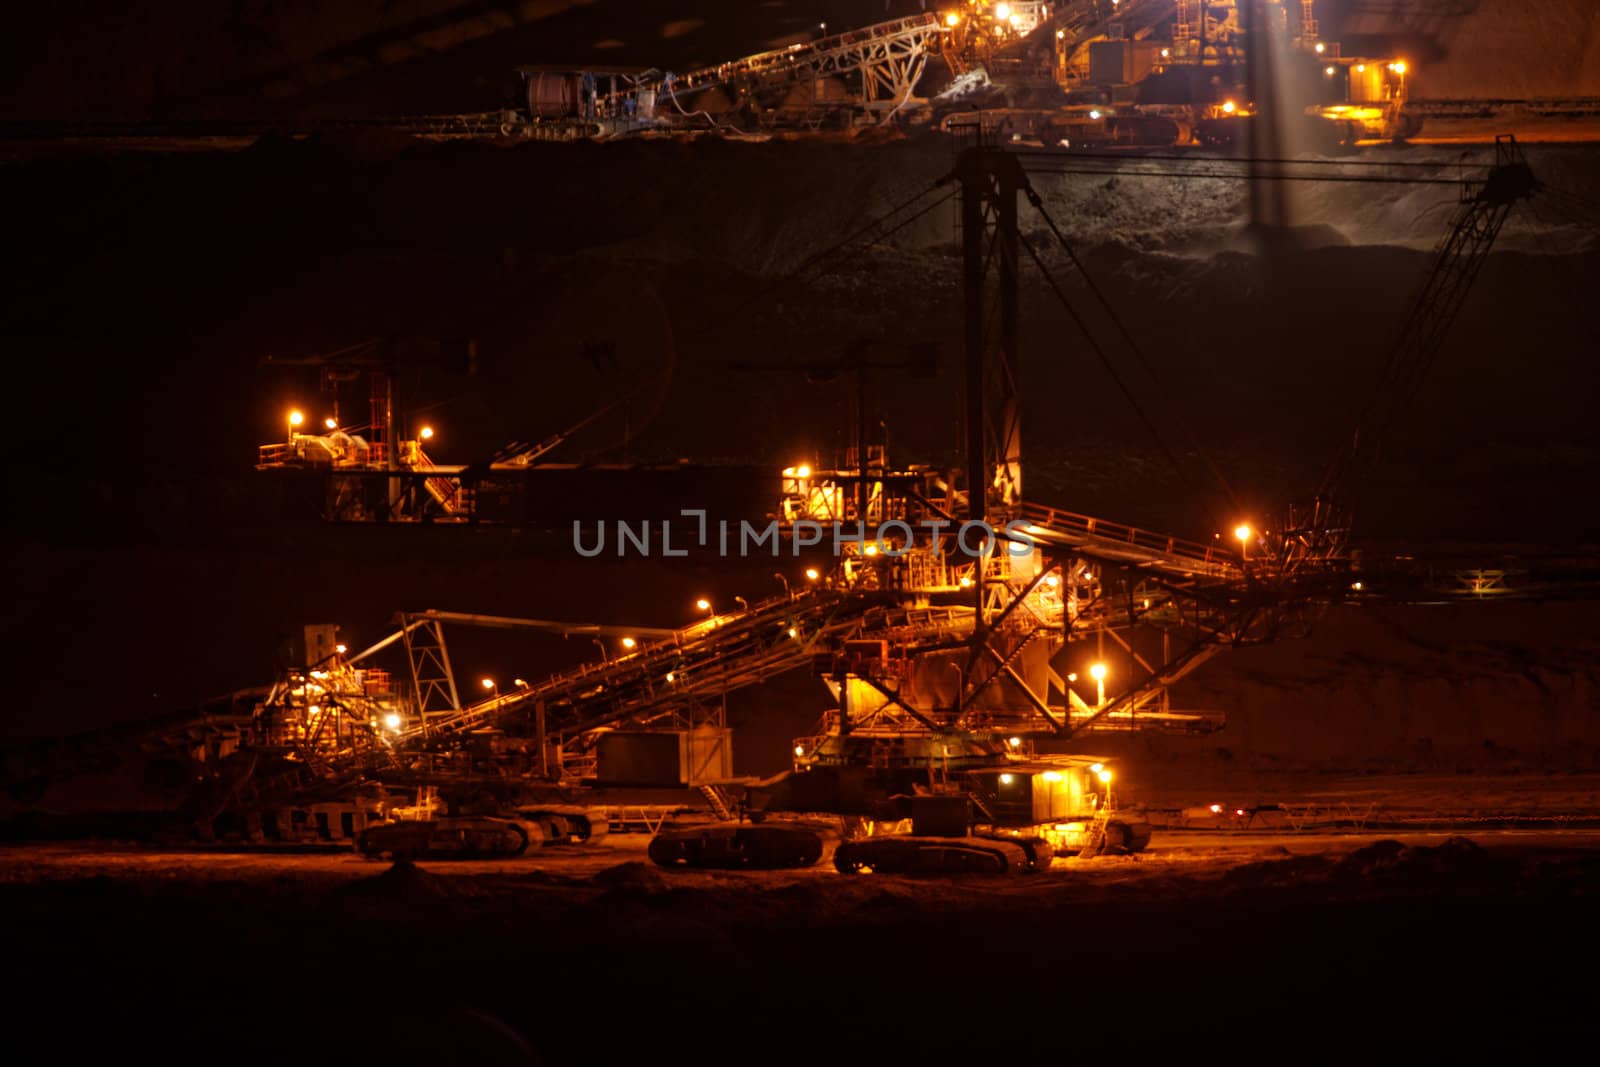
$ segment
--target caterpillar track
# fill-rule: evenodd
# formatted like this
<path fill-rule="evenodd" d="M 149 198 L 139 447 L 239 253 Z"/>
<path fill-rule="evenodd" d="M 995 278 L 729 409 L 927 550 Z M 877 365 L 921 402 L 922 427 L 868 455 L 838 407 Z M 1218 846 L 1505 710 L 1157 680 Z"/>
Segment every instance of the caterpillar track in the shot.
<path fill-rule="evenodd" d="M 367 827 L 356 838 L 356 849 L 369 859 L 489 859 L 514 857 L 545 843 L 543 831 L 539 824 L 485 816 L 469 816 L 388 822 Z"/>
<path fill-rule="evenodd" d="M 571 805 L 553 806 L 524 806 L 516 809 L 515 818 L 524 823 L 537 825 L 542 831 L 545 844 L 554 845 L 566 844 L 581 845 L 598 844 L 606 838 L 610 829 L 609 821 L 603 811 Z"/>
<path fill-rule="evenodd" d="M 822 857 L 823 843 L 819 834 L 809 829 L 768 825 L 719 824 L 701 827 L 661 830 L 648 845 L 648 857 L 659 866 L 670 868 L 745 869 L 782 869 L 810 867 Z"/>
<path fill-rule="evenodd" d="M 840 873 L 852 874 L 868 872 L 891 874 L 957 874 L 1016 875 L 1048 869 L 1054 854 L 1052 846 L 1045 840 L 1036 838 L 1001 840 L 979 837 L 886 836 L 865 838 L 841 843 L 834 853 L 834 865 Z"/>

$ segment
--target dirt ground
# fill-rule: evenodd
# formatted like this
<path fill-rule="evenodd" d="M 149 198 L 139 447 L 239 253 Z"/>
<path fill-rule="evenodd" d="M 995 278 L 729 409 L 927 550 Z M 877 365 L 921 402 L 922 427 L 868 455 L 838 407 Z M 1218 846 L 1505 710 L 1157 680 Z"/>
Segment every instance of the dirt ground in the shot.
<path fill-rule="evenodd" d="M 1234 1061 L 1265 1062 L 1303 1053 L 1308 1026 L 1318 1031 L 1314 1056 L 1447 1056 L 1513 1049 L 1535 1059 L 1570 1060 L 1585 1032 L 1580 986 L 1554 977 L 1600 944 L 1591 899 L 1600 880 L 1600 833 L 1539 831 L 1399 836 L 1164 832 L 1142 856 L 1058 860 L 1048 873 L 1007 879 L 840 876 L 827 864 L 800 872 L 665 872 L 643 861 L 643 838 L 616 837 L 602 846 L 502 862 L 393 867 L 342 853 L 299 855 L 165 853 L 103 844 L 12 847 L 0 854 L 0 895 L 9 918 L 3 943 L 13 973 L 30 976 L 11 1003 L 13 1034 L 76 1059 L 114 1049 L 179 1062 L 326 1062 L 354 1057 L 375 1062 L 581 1063 L 691 1055 L 710 1063 L 1014 1056 L 1053 1058 L 1070 1050 L 1144 1055 L 1227 1046 Z M 1486 1000 L 1497 1017 L 1538 1025 L 1484 1026 Z"/>

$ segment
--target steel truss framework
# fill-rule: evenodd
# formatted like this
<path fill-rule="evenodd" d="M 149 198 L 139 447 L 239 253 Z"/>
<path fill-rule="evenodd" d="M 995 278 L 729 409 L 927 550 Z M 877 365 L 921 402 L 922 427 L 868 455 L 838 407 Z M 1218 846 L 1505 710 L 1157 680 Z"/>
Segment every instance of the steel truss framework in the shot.
<path fill-rule="evenodd" d="M 812 42 L 758 54 L 677 76 L 664 77 L 656 86 L 662 93 L 682 98 L 712 87 L 732 86 L 748 93 L 784 87 L 800 82 L 860 72 L 865 104 L 884 103 L 899 106 L 909 99 L 921 77 L 931 47 L 936 46 L 943 30 L 939 17 L 930 13 L 877 24 Z"/>
<path fill-rule="evenodd" d="M 598 730 L 620 724 L 682 728 L 704 718 L 729 692 L 810 662 L 837 697 L 837 706 L 796 748 L 801 766 L 879 757 L 883 752 L 930 763 L 935 752 L 991 752 L 1012 734 L 1068 740 L 1089 729 L 1206 728 L 1207 719 L 1170 710 L 1167 688 L 1224 647 L 1271 639 L 1352 584 L 1347 566 L 1333 558 L 1313 570 L 1296 571 L 1194 542 L 1022 501 L 1018 328 L 1018 196 L 1032 191 L 1016 156 L 982 145 L 964 152 L 952 177 L 961 183 L 966 324 L 967 462 L 963 484 L 936 486 L 924 475 L 867 467 L 814 474 L 801 498 L 852 501 L 859 519 L 1020 521 L 1032 546 L 1017 555 L 1003 539 L 977 560 L 956 557 L 950 535 L 915 540 L 904 553 L 873 555 L 857 544 L 825 582 L 678 630 L 654 634 L 630 654 L 583 667 L 533 686 L 422 718 L 393 741 L 396 752 L 448 752 L 469 732 L 489 726 L 525 730 L 531 712 L 542 752 L 549 741 L 566 761 L 587 759 Z M 1093 703 L 1081 696 L 1062 650 L 1089 642 L 1118 665 L 1111 694 L 1098 685 Z M 443 694 L 442 683 L 414 667 L 420 707 Z M 442 650 L 441 616 L 424 632 Z M 1469 227 L 1465 239 L 1487 241 L 1493 234 Z M 806 510 L 785 507 L 792 522 Z M 1471 277 L 1453 268 L 1457 286 Z"/>
<path fill-rule="evenodd" d="M 599 729 L 622 724 L 682 727 L 715 718 L 726 693 L 810 663 L 838 696 L 838 706 L 799 747 L 798 765 L 887 757 L 932 762 L 956 752 L 991 758 L 1015 735 L 1068 740 L 1089 729 L 1164 727 L 1198 729 L 1206 723 L 1170 711 L 1165 689 L 1223 647 L 1273 638 L 1329 601 L 1498 596 L 1595 584 L 1593 560 L 1552 568 L 1356 569 L 1337 549 L 1251 561 L 1211 546 L 1024 502 L 1022 497 L 1017 339 L 1017 197 L 1031 190 L 1014 156 L 981 145 L 964 152 L 952 178 L 962 184 L 968 367 L 966 478 L 943 483 L 924 472 L 869 467 L 815 474 L 822 499 L 868 502 L 861 518 L 1018 520 L 1032 545 L 1017 555 L 1003 538 L 977 559 L 955 555 L 951 533 L 918 539 L 904 555 L 856 548 L 817 584 L 673 631 L 642 632 L 636 651 L 462 706 L 450 668 L 444 623 L 507 624 L 571 631 L 573 626 L 423 613 L 404 616 L 397 632 L 343 663 L 349 667 L 398 642 L 405 649 L 417 706 L 409 724 L 385 737 L 375 694 L 318 678 L 319 711 L 310 708 L 311 689 L 280 704 L 302 706 L 308 756 L 285 778 L 324 789 L 365 776 L 409 773 L 450 761 L 471 732 L 488 726 L 537 736 L 543 773 L 558 777 L 564 758 L 587 759 Z M 1385 374 L 1410 389 L 1425 371 L 1511 204 L 1532 192 L 1535 182 L 1509 140 L 1488 179 L 1467 198 Z M 212 746 L 240 725 L 241 707 L 273 704 L 232 701 L 225 711 L 150 730 L 150 743 Z M 1092 640 L 1100 657 L 1118 660 L 1113 690 L 1088 702 L 1063 651 Z M 280 783 L 263 778 L 248 788 L 257 797 Z"/>

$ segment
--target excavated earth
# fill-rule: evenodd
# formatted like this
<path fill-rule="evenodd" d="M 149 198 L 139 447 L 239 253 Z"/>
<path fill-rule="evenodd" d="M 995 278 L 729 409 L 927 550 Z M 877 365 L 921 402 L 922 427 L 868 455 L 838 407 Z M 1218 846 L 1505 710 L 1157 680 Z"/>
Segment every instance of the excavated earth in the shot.
<path fill-rule="evenodd" d="M 1521 838 L 1492 835 L 1253 840 L 1242 834 L 1207 845 L 1159 844 L 1143 856 L 1057 861 L 1050 872 L 1010 879 L 843 876 L 831 871 L 667 874 L 641 861 L 642 845 L 604 845 L 603 854 L 496 863 L 379 866 L 350 856 L 161 855 L 113 845 L 5 850 L 0 892 L 9 919 L 1 943 L 18 978 L 11 1000 L 13 1039 L 73 1061 L 140 1048 L 171 1062 L 583 1063 L 626 1059 L 796 1063 L 914 1057 L 940 1063 L 997 1054 L 1051 1059 L 1069 1054 L 1163 1056 L 1222 1046 L 1238 1061 L 1515 1055 L 1543 1062 L 1580 1058 L 1588 1040 L 1587 989 L 1570 968 L 1600 945 L 1592 913 L 1600 855 L 1592 836 Z"/>

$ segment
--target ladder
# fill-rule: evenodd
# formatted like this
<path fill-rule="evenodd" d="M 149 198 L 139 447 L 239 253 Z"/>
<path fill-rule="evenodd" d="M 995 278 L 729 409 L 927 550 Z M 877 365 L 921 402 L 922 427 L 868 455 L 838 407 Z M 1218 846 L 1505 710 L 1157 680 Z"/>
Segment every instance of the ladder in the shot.
<path fill-rule="evenodd" d="M 722 787 L 711 784 L 706 784 L 699 787 L 699 791 L 707 801 L 715 815 L 722 821 L 730 821 L 736 818 L 735 806 L 731 799 Z"/>
<path fill-rule="evenodd" d="M 1078 859 L 1088 859 L 1102 854 L 1105 850 L 1107 842 L 1107 827 L 1112 811 L 1110 803 L 1105 803 L 1098 806 L 1093 817 L 1086 827 L 1084 842 L 1077 855 Z"/>

